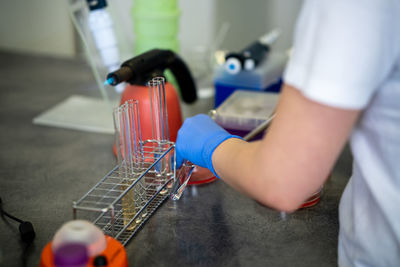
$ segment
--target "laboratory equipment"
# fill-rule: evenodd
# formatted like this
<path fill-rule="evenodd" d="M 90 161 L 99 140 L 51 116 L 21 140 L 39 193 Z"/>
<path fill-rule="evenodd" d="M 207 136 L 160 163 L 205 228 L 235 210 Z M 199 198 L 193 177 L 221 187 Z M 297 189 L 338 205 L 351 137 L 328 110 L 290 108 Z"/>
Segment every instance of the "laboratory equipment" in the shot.
<path fill-rule="evenodd" d="M 217 178 L 211 171 L 206 168 L 196 166 L 193 171 L 190 181 L 188 181 L 188 185 L 192 185 L 208 183 L 215 181 Z M 258 126 L 250 132 L 243 137 L 243 140 L 248 141 L 250 141 L 255 138 L 260 136 L 268 127 L 275 116 L 275 114 L 273 114 L 270 116 Z M 216 111 L 211 109 L 210 113 L 211 117 L 215 116 Z"/>
<path fill-rule="evenodd" d="M 80 243 L 68 243 L 61 246 L 56 250 L 54 252 L 54 265 L 57 267 L 86 267 L 89 261 L 89 257 L 88 255 L 86 246 Z"/>
<path fill-rule="evenodd" d="M 109 236 L 106 236 L 107 247 L 100 255 L 106 257 L 109 267 L 128 267 L 128 264 L 126 252 L 122 244 L 115 239 Z M 55 262 L 55 256 L 53 251 L 51 247 L 51 242 L 49 242 L 42 251 L 41 256 L 39 267 L 55 267 L 54 260 Z M 87 267 L 94 267 L 93 262 L 96 257 L 90 257 L 88 262 Z"/>
<path fill-rule="evenodd" d="M 160 141 L 165 140 L 169 140 L 169 132 L 168 121 L 167 106 L 165 94 L 165 79 L 162 77 L 157 77 L 148 82 L 149 91 L 150 99 L 150 110 L 152 126 L 153 132 L 152 130 L 153 139 Z"/>
<path fill-rule="evenodd" d="M 265 122 L 270 120 L 276 107 L 278 101 L 279 95 L 275 93 L 267 92 L 248 91 L 242 90 L 237 90 L 231 95 L 217 108 L 211 111 L 210 115 L 214 120 L 218 124 L 229 132 L 243 137 L 258 127 Z M 259 139 L 261 134 L 257 135 Z"/>
<path fill-rule="evenodd" d="M 224 104 L 216 110 L 212 110 L 208 113 L 215 121 L 218 117 L 218 122 L 222 127 L 226 118 L 232 122 L 249 126 L 259 125 L 250 131 L 251 132 L 230 129 L 229 131 L 242 136 L 244 141 L 250 141 L 261 137 L 264 131 L 267 129 L 275 115 L 274 113 L 269 113 L 274 110 L 277 99 L 275 94 L 271 94 L 272 99 L 268 99 L 268 94 L 262 93 L 255 93 L 257 96 L 261 94 L 261 98 L 255 97 L 259 100 L 262 99 L 260 107 L 264 112 L 255 117 L 244 116 L 242 117 L 234 111 L 235 109 L 230 110 L 230 108 L 223 108 Z M 193 185 L 213 182 L 218 178 L 207 168 L 196 166 L 187 185 Z M 241 96 L 237 95 L 242 93 L 246 94 L 250 94 L 253 92 L 241 91 L 237 91 L 228 98 L 226 102 L 237 102 L 235 101 L 230 101 L 231 98 L 236 99 L 240 103 Z M 233 104 L 226 104 L 231 108 Z M 253 102 L 257 104 L 257 101 Z M 251 101 L 252 105 L 253 101 Z"/>
<path fill-rule="evenodd" d="M 122 244 L 115 239 L 107 235 L 104 235 L 101 229 L 88 221 L 82 220 L 75 220 L 64 223 L 55 234 L 52 241 L 47 244 L 42 251 L 39 267 L 89 266 L 90 267 L 94 266 L 94 260 L 99 256 L 105 257 L 109 267 L 127 267 L 128 265 L 126 252 Z"/>
<path fill-rule="evenodd" d="M 106 0 L 87 0 L 88 8 L 89 6 L 90 11 L 88 15 L 88 26 L 93 37 L 94 41 L 103 63 L 107 68 L 109 72 L 116 70 L 119 66 L 120 62 L 120 58 L 117 40 L 115 32 L 113 26 L 113 22 L 110 15 L 106 9 L 107 5 Z M 124 89 L 122 85 L 114 88 L 120 93 Z"/>
<path fill-rule="evenodd" d="M 139 107 L 142 125 L 142 139 L 151 139 L 151 134 L 150 113 L 150 96 L 146 85 L 147 81 L 158 75 L 161 75 L 167 69 L 171 70 L 180 88 L 180 93 L 184 102 L 189 103 L 193 103 L 197 98 L 196 89 L 195 84 L 189 69 L 180 57 L 170 50 L 166 50 L 154 49 L 125 61 L 118 70 L 107 75 L 107 83 L 114 86 L 124 81 L 128 82 L 129 84 L 121 95 L 121 104 L 130 99 L 135 99 L 139 101 Z M 175 141 L 179 129 L 182 124 L 182 118 L 178 94 L 176 90 L 170 82 L 165 82 L 165 99 L 167 108 L 169 129 L 169 140 Z"/>
<path fill-rule="evenodd" d="M 126 171 L 130 172 L 139 167 L 143 161 L 143 152 L 140 121 L 138 105 L 138 100 L 128 100 L 122 105 L 116 108 L 113 113 L 114 119 L 116 143 L 118 144 L 118 154 L 117 158 L 118 162 L 118 165 L 123 166 Z"/>
<path fill-rule="evenodd" d="M 272 52 L 270 45 L 276 40 L 279 35 L 279 30 L 274 30 L 250 45 L 238 53 L 228 53 L 225 57 L 225 64 L 217 67 L 214 73 L 215 99 L 215 108 L 221 104 L 236 90 L 280 92 L 281 79 L 287 60 L 287 55 L 282 52 Z"/>
<path fill-rule="evenodd" d="M 238 74 L 241 70 L 250 71 L 254 70 L 266 57 L 266 54 L 270 51 L 270 47 L 276 40 L 280 36 L 280 31 L 276 29 L 269 33 L 263 36 L 248 46 L 241 51 L 237 53 L 233 52 L 227 54 L 225 58 L 225 69 L 229 74 L 233 75 Z"/>
<path fill-rule="evenodd" d="M 231 133 L 243 137 L 247 141 L 254 139 L 260 139 L 266 127 L 267 127 L 274 116 L 273 112 L 276 106 L 278 98 L 277 94 L 273 93 L 250 91 L 237 90 L 229 97 L 216 109 L 210 111 L 209 114 L 212 119 L 218 124 Z M 205 168 L 196 166 L 189 182 L 187 183 L 190 185 L 194 185 L 202 183 L 209 183 L 214 181 L 217 179 L 212 172 Z"/>
<path fill-rule="evenodd" d="M 320 201 L 323 188 L 322 186 L 319 190 L 318 190 L 307 199 L 304 201 L 300 207 L 300 209 L 304 208 L 308 208 L 311 207 L 315 205 Z"/>
<path fill-rule="evenodd" d="M 127 175 L 142 167 L 144 159 L 144 153 L 142 143 L 138 105 L 138 101 L 134 100 L 130 100 L 114 110 L 115 135 L 118 152 L 117 161 L 118 159 L 118 165 L 124 170 L 123 175 Z M 122 198 L 122 206 L 123 210 L 124 224 L 127 224 L 136 213 L 138 209 L 135 209 L 141 205 L 134 205 L 140 200 L 134 198 L 145 198 L 143 190 L 141 192 L 137 192 L 135 195 L 131 192 L 126 195 Z M 121 185 L 121 189 L 124 190 L 128 188 L 133 182 L 129 180 L 125 180 Z"/>
<path fill-rule="evenodd" d="M 169 133 L 167 103 L 165 91 L 165 80 L 161 77 L 155 77 L 148 82 L 148 100 L 146 113 L 150 114 L 147 118 L 150 122 L 150 134 L 149 139 L 145 139 L 142 134 L 143 123 L 141 114 L 140 101 L 129 100 L 114 111 L 116 147 L 118 165 L 112 170 L 81 198 L 73 204 L 74 218 L 83 218 L 92 222 L 100 228 L 103 232 L 119 241 L 125 245 L 160 205 L 169 197 L 173 199 L 179 199 L 186 184 L 190 177 L 193 166 L 187 163 L 180 169 L 176 171 L 174 143 L 169 140 Z"/>
<path fill-rule="evenodd" d="M 206 168 L 195 166 L 195 167 L 191 175 L 191 177 L 187 184 L 187 185 L 191 186 L 192 185 L 198 185 L 205 184 L 213 182 L 218 179 L 211 171 Z"/>
<path fill-rule="evenodd" d="M 87 221 L 81 220 L 73 220 L 75 221 L 70 221 L 62 225 L 61 227 L 55 234 L 52 241 L 52 250 L 55 251 L 64 244 L 69 243 L 78 243 L 86 245 L 88 249 L 88 256 L 94 256 L 99 254 L 107 248 L 106 239 L 104 235 L 100 229 L 91 223 Z"/>
<path fill-rule="evenodd" d="M 269 117 L 268 119 L 263 122 L 253 130 L 249 133 L 244 136 L 243 139 L 246 141 L 250 141 L 252 140 L 261 133 L 265 131 L 269 126 L 272 120 L 275 116 L 275 113 L 270 116 Z"/>

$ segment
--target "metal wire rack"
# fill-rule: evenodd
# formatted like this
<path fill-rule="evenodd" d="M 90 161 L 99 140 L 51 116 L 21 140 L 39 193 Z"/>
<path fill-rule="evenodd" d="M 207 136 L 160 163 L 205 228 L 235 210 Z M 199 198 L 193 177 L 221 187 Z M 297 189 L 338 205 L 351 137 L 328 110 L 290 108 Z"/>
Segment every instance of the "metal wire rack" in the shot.
<path fill-rule="evenodd" d="M 170 142 L 160 143 L 156 141 L 149 140 L 144 143 L 144 159 L 141 163 L 134 166 L 126 166 L 126 164 L 121 164 L 117 166 L 106 175 L 80 199 L 73 203 L 73 215 L 75 220 L 78 216 L 79 211 L 79 218 L 89 220 L 102 229 L 104 233 L 113 237 L 125 245 L 163 202 L 171 194 L 184 178 L 184 176 L 188 176 L 192 167 L 188 165 L 183 166 L 177 173 L 174 161 L 172 157 L 174 154 L 174 143 Z"/>

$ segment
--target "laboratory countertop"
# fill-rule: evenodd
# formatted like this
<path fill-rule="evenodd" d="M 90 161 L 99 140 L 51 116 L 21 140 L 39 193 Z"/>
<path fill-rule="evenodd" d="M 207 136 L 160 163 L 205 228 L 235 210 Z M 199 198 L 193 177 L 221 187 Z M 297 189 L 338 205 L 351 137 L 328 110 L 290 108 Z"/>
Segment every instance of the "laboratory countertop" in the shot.
<path fill-rule="evenodd" d="M 6 218 L 0 220 L 0 266 L 22 266 L 25 257 L 28 266 L 38 266 L 41 250 L 63 223 L 72 219 L 72 202 L 83 195 L 115 165 L 112 149 L 114 137 L 109 134 L 91 133 L 58 128 L 34 125 L 31 119 L 73 94 L 89 95 L 98 94 L 90 68 L 82 61 L 0 52 L 0 196 L 5 210 L 17 217 L 32 222 L 36 232 L 35 242 L 27 249 L 18 237 L 18 224 Z M 321 201 L 314 207 L 297 211 L 284 217 L 278 212 L 265 207 L 233 190 L 220 180 L 206 185 L 187 188 L 180 201 L 165 201 L 143 227 L 126 246 L 130 266 L 337 266 L 338 208 L 340 196 L 351 173 L 351 156 L 347 148 L 342 154 L 324 188 Z"/>

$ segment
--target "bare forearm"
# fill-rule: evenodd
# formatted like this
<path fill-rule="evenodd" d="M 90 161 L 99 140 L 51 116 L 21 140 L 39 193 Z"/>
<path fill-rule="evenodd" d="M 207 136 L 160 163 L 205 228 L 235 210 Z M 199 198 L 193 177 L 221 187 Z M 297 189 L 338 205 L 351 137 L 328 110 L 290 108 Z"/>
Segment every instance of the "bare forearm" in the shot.
<path fill-rule="evenodd" d="M 282 177 L 276 173 L 276 166 L 272 167 L 273 161 L 268 159 L 269 155 L 266 155 L 262 150 L 262 141 L 248 143 L 239 139 L 229 139 L 221 144 L 215 151 L 213 155 L 213 165 L 216 172 L 224 181 L 238 191 L 245 194 L 261 203 L 265 205 L 279 210 L 292 211 L 296 209 L 299 202 L 303 197 L 300 190 L 295 191 L 296 195 L 292 194 L 288 196 L 290 190 L 288 190 L 291 182 L 289 177 Z"/>
<path fill-rule="evenodd" d="M 258 142 L 248 143 L 238 139 L 230 139 L 224 142 L 217 147 L 212 157 L 213 166 L 218 175 L 227 183 L 236 189 L 250 196 L 263 204 L 277 209 L 289 211 L 294 210 L 308 197 L 317 190 L 324 183 L 349 135 L 359 112 L 355 110 L 342 110 L 329 107 L 311 101 L 303 97 L 296 89 L 286 86 L 283 90 L 275 119 L 263 140 Z"/>
<path fill-rule="evenodd" d="M 256 160 L 259 146 L 259 142 L 248 143 L 242 140 L 233 138 L 222 143 L 215 151 L 212 159 L 214 168 L 217 174 L 224 179 L 224 181 L 237 190 L 254 198 L 254 188 L 252 185 L 254 181 L 253 177 L 256 177 L 260 175 Z"/>

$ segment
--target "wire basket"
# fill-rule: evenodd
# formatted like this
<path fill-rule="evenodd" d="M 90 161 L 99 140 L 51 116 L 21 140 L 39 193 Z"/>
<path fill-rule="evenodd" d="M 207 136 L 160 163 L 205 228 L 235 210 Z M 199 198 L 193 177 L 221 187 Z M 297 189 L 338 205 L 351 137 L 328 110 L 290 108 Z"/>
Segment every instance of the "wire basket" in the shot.
<path fill-rule="evenodd" d="M 102 229 L 104 233 L 118 240 L 125 246 L 128 242 L 161 204 L 170 196 L 176 199 L 174 192 L 179 185 L 190 176 L 192 167 L 191 165 L 185 165 L 177 172 L 174 166 L 168 166 L 169 158 L 174 154 L 174 146 L 173 142 L 165 143 L 161 147 L 157 141 L 147 141 L 144 146 L 149 153 L 146 152 L 145 161 L 141 167 L 135 169 L 129 172 L 125 166 L 117 166 L 106 175 L 90 190 L 80 199 L 73 203 L 73 213 L 74 219 L 78 218 L 89 220 Z"/>
<path fill-rule="evenodd" d="M 149 109 L 151 116 L 151 121 L 146 121 L 147 127 L 151 126 L 151 139 L 143 142 L 141 123 L 143 119 L 139 113 L 139 104 L 137 100 L 129 100 L 114 110 L 115 137 L 118 165 L 105 176 L 79 200 L 73 203 L 73 219 L 79 218 L 89 220 L 102 229 L 104 233 L 116 239 L 125 245 L 169 195 L 174 200 L 179 199 L 192 173 L 193 166 L 186 161 L 177 172 L 176 168 L 174 143 L 169 141 L 168 119 L 165 96 L 164 79 L 160 76 L 149 81 Z"/>

